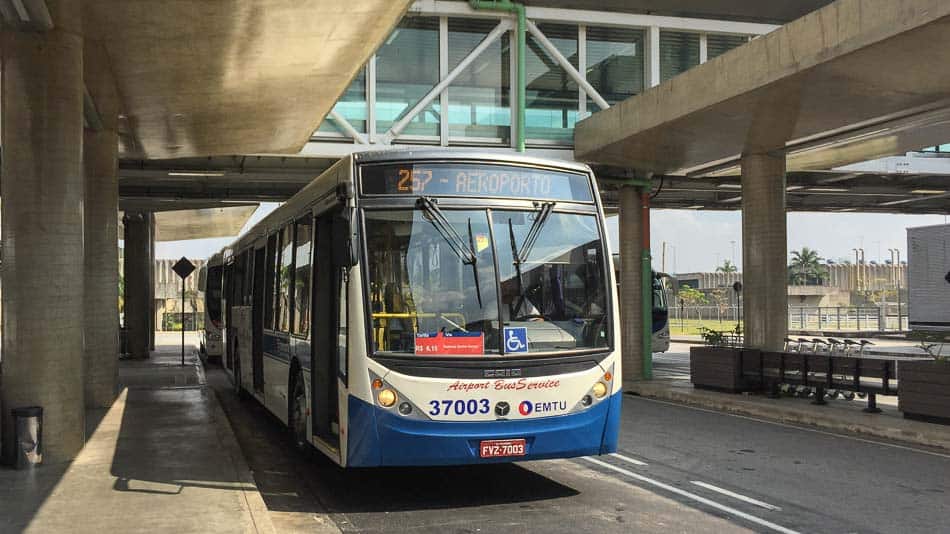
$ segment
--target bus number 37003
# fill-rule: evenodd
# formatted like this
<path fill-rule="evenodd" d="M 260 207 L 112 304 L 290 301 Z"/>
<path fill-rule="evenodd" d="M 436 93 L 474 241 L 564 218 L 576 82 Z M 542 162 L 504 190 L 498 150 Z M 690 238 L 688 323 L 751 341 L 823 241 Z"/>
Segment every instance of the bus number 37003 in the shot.
<path fill-rule="evenodd" d="M 428 413 L 432 416 L 449 415 L 453 414 L 458 415 L 488 414 L 490 407 L 489 399 L 470 399 L 468 400 L 435 400 L 429 401 L 430 409 Z"/>

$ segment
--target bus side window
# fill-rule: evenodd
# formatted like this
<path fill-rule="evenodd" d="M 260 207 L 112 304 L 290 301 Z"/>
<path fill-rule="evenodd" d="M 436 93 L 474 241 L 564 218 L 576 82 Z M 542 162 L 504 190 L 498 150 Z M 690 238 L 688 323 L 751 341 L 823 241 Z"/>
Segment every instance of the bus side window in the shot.
<path fill-rule="evenodd" d="M 293 224 L 287 224 L 281 232 L 279 262 L 277 276 L 277 307 L 275 315 L 277 321 L 276 330 L 289 333 L 293 314 L 291 289 L 294 283 L 293 276 L 293 252 L 294 248 L 293 231 Z"/>
<path fill-rule="evenodd" d="M 274 329 L 275 283 L 275 273 L 277 242 L 278 236 L 275 234 L 268 237 L 267 243 L 266 262 L 265 290 L 264 295 L 265 300 L 264 305 L 264 328 L 269 329 Z"/>
<path fill-rule="evenodd" d="M 294 287 L 292 291 L 295 311 L 293 323 L 293 334 L 309 337 L 310 321 L 311 248 L 312 242 L 312 217 L 308 215 L 296 221 L 296 238 L 294 255 L 295 279 Z"/>

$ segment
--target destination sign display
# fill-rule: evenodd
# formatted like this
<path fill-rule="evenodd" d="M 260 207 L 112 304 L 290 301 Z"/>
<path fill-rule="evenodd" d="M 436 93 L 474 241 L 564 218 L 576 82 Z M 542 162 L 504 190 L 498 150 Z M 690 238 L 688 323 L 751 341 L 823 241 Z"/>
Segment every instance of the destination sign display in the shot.
<path fill-rule="evenodd" d="M 503 165 L 458 163 L 406 163 L 402 164 L 370 165 L 361 168 L 361 194 L 368 195 L 499 197 L 589 202 L 593 200 L 589 177 L 585 175 L 535 168 Z"/>

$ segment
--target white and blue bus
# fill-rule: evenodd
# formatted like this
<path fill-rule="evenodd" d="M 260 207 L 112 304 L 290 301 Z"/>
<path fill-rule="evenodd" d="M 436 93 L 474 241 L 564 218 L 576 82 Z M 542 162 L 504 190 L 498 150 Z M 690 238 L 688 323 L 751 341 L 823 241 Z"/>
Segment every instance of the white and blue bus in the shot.
<path fill-rule="evenodd" d="M 621 406 L 621 377 L 615 285 L 599 195 L 590 168 L 579 164 L 481 152 L 438 149 L 363 153 L 346 156 L 223 251 L 225 359 L 238 392 L 255 398 L 287 425 L 297 446 L 313 446 L 342 466 L 453 465 L 605 454 L 616 450 Z"/>
<path fill-rule="evenodd" d="M 222 257 L 219 252 L 211 256 L 199 272 L 199 288 L 203 293 L 205 301 L 204 312 L 204 326 L 200 333 L 200 353 L 209 361 L 220 362 L 223 354 L 222 319 L 222 282 L 223 268 Z"/>
<path fill-rule="evenodd" d="M 675 277 L 664 272 L 652 271 L 652 352 L 657 353 L 667 352 L 670 347 L 669 302 L 670 295 L 675 295 L 678 290 L 678 284 Z M 618 280 L 618 294 L 619 292 L 620 266 L 620 257 L 615 252 L 613 259 L 616 279 Z"/>

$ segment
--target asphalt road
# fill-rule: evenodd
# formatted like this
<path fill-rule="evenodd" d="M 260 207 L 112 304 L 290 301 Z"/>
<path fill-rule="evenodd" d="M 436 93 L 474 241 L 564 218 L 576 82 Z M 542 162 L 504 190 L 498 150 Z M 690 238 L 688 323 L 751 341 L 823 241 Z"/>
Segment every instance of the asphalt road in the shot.
<path fill-rule="evenodd" d="M 276 526 L 279 532 L 534 532 L 557 533 L 594 532 L 950 532 L 950 455 L 759 421 L 632 397 L 625 398 L 620 454 L 612 456 L 499 465 L 444 468 L 341 470 L 317 453 L 305 454 L 293 451 L 281 425 L 252 400 L 237 400 L 221 370 L 209 370 L 208 377 L 231 421 Z"/>

